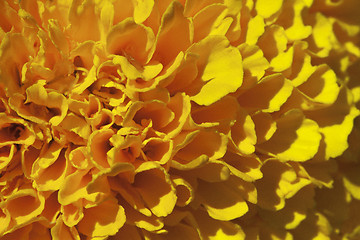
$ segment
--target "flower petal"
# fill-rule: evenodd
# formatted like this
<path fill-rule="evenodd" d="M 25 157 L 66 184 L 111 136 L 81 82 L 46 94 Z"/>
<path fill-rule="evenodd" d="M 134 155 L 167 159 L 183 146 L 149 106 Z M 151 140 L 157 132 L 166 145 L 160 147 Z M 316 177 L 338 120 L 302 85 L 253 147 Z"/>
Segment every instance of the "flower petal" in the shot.
<path fill-rule="evenodd" d="M 145 162 L 137 169 L 134 182 L 134 186 L 141 195 L 146 204 L 151 210 L 153 214 L 159 217 L 166 216 L 171 213 L 176 203 L 177 196 L 176 198 L 175 188 L 171 182 L 167 173 L 163 169 L 153 162 Z"/>
<path fill-rule="evenodd" d="M 325 158 L 328 159 L 331 157 L 333 158 L 339 156 L 348 148 L 348 144 L 347 139 L 350 132 L 353 127 L 353 119 L 360 114 L 358 109 L 355 108 L 352 104 L 352 97 L 347 88 L 342 87 L 335 103 L 327 108 L 312 112 L 309 112 L 308 116 L 312 119 L 317 122 L 319 126 L 319 130 L 324 136 L 324 140 L 326 145 L 326 149 Z"/>
<path fill-rule="evenodd" d="M 198 67 L 202 73 L 200 77 L 203 85 L 198 93 L 197 93 L 190 98 L 199 105 L 209 105 L 217 101 L 229 93 L 234 92 L 240 87 L 243 81 L 243 71 L 241 67 L 242 63 L 242 58 L 239 50 L 229 45 L 228 41 L 225 37 L 217 36 L 212 36 L 206 38 L 193 46 L 187 51 L 199 54 Z"/>
<path fill-rule="evenodd" d="M 291 83 L 287 80 L 280 74 L 275 74 L 263 78 L 259 83 L 252 88 L 248 90 L 238 98 L 240 104 L 249 111 L 256 111 L 261 110 L 264 112 L 272 112 L 279 111 L 281 106 L 283 105 L 290 96 L 293 88 Z"/>
<path fill-rule="evenodd" d="M 77 226 L 79 231 L 87 236 L 92 237 L 102 237 L 104 236 L 115 235 L 118 230 L 123 226 L 126 220 L 124 209 L 119 205 L 115 199 L 110 199 L 101 203 L 97 206 L 90 208 L 84 210 L 84 217 Z"/>
<path fill-rule="evenodd" d="M 225 239 L 232 240 L 245 239 L 245 235 L 243 231 L 240 226 L 232 223 L 233 222 L 227 221 L 219 221 L 212 218 L 207 215 L 207 213 L 201 210 L 198 210 L 194 212 L 194 216 L 199 227 L 200 232 L 201 236 L 205 239 L 215 240 L 220 239 Z"/>
<path fill-rule="evenodd" d="M 153 9 L 154 4 L 154 0 L 135 0 L 134 3 L 134 21 L 137 23 L 141 23 L 145 21 L 149 16 L 151 13 Z"/>
<path fill-rule="evenodd" d="M 189 19 L 185 18 L 183 14 L 183 6 L 177 1 L 173 1 L 168 7 L 164 13 L 161 20 L 161 24 L 156 39 L 156 49 L 154 54 L 154 58 L 157 59 L 165 65 L 171 62 L 175 59 L 179 52 L 184 51 L 189 47 L 192 42 L 193 33 L 192 30 L 192 25 Z"/>
<path fill-rule="evenodd" d="M 271 2 L 273 3 L 269 5 L 267 1 L 265 0 L 258 0 L 256 3 L 255 8 L 258 14 L 264 17 L 265 18 L 269 18 L 271 17 L 281 9 L 283 4 L 283 0 L 278 0 Z"/>
<path fill-rule="evenodd" d="M 34 219 L 43 211 L 44 207 L 45 200 L 42 195 L 31 188 L 26 188 L 28 189 L 23 189 L 13 194 L 7 199 L 5 203 L 5 207 L 10 214 L 12 219 L 15 223 L 15 225 L 19 226 L 29 222 Z"/>
<path fill-rule="evenodd" d="M 80 240 L 80 236 L 75 227 L 67 227 L 63 222 L 61 217 L 59 217 L 56 222 L 56 223 L 51 229 L 51 235 L 53 240 Z"/>
<path fill-rule="evenodd" d="M 321 137 L 317 123 L 304 117 L 302 112 L 298 110 L 293 110 L 288 112 L 276 121 L 277 127 L 276 131 L 270 140 L 261 144 L 257 145 L 257 149 L 273 154 L 283 161 L 306 161 L 312 158 L 317 153 L 320 143 Z"/>
<path fill-rule="evenodd" d="M 134 59 L 136 63 L 143 64 L 147 63 L 150 59 L 151 53 L 155 39 L 154 34 L 150 28 L 140 24 L 136 24 L 133 19 L 127 18 L 118 24 L 112 27 L 107 37 L 107 49 L 110 53 L 118 55 L 122 55 L 130 59 Z"/>
<path fill-rule="evenodd" d="M 197 190 L 197 193 L 203 206 L 204 206 L 208 213 L 211 217 L 218 220 L 227 221 L 240 217 L 245 214 L 248 210 L 248 206 L 247 204 L 239 192 L 230 185 L 222 182 L 210 183 L 200 180 Z M 215 191 L 218 194 L 214 194 Z"/>

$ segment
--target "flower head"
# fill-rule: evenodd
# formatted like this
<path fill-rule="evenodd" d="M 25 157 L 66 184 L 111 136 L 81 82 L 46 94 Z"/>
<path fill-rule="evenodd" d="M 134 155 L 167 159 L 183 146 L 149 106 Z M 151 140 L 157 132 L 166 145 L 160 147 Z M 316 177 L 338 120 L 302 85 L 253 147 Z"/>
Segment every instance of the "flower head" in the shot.
<path fill-rule="evenodd" d="M 360 20 L 356 11 L 359 5 L 357 1 L 305 0 L 217 0 L 205 1 L 103 0 L 35 0 L 6 0 L 0 2 L 0 195 L 0 236 L 9 239 L 249 239 L 335 238 L 354 239 L 359 235 L 359 178 L 358 123 L 360 93 L 357 79 L 360 53 Z"/>

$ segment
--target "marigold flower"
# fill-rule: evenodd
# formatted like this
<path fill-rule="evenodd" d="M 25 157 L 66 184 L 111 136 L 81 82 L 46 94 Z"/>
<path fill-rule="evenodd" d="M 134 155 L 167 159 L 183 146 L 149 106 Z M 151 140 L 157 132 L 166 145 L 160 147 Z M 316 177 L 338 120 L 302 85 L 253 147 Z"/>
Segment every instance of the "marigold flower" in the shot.
<path fill-rule="evenodd" d="M 0 0 L 0 239 L 236 239 L 358 239 L 360 235 L 360 152 L 359 147 L 360 83 L 358 79 L 360 62 L 360 2 L 356 0 L 210 0 L 131 0 Z"/>

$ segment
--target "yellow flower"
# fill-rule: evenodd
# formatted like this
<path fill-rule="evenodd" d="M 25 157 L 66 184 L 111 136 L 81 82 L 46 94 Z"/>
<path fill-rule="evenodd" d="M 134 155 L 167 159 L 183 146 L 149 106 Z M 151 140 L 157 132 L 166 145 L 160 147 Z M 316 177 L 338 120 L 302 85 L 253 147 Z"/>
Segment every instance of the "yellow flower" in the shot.
<path fill-rule="evenodd" d="M 197 0 L 5 0 L 0 3 L 0 239 L 237 239 L 357 239 L 360 235 L 360 210 L 359 146 L 360 84 L 358 80 L 360 57 L 360 18 L 357 12 L 360 6 L 358 0 L 213 0 L 209 1 Z"/>

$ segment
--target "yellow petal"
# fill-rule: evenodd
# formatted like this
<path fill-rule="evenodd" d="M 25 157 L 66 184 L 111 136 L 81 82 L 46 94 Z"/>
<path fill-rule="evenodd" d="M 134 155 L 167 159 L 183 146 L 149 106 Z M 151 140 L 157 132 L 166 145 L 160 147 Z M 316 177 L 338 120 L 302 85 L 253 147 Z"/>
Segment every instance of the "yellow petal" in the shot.
<path fill-rule="evenodd" d="M 141 196 L 139 192 L 134 188 L 133 187 L 131 183 L 127 181 L 122 177 L 118 176 L 114 176 L 116 177 L 112 177 L 108 178 L 112 190 L 118 192 L 126 202 L 126 205 L 129 205 L 130 208 L 133 208 L 134 211 L 138 211 L 140 216 L 140 214 L 142 214 L 148 217 L 151 217 L 152 215 L 151 211 L 146 207 L 144 201 Z M 127 212 L 126 207 L 124 207 L 126 212 Z"/>
<path fill-rule="evenodd" d="M 160 130 L 161 128 L 166 127 L 169 123 L 173 121 L 175 117 L 175 115 L 168 107 L 167 109 L 166 103 L 160 102 L 162 101 L 152 100 L 153 101 L 146 102 L 142 104 L 142 108 L 138 110 L 133 118 L 133 119 L 137 124 L 142 125 L 143 120 L 148 119 L 152 121 L 153 128 L 156 130 Z"/>
<path fill-rule="evenodd" d="M 270 65 L 273 69 L 273 71 L 277 72 L 281 72 L 291 67 L 293 58 L 294 49 L 292 46 L 288 48 L 288 40 L 285 33 L 285 30 L 281 27 L 277 25 L 271 25 L 260 38 L 258 44 L 263 51 L 265 56 L 270 63 Z"/>
<path fill-rule="evenodd" d="M 69 32 L 71 33 L 73 39 L 82 42 L 88 40 L 92 40 L 96 41 L 100 40 L 100 31 L 98 21 L 98 17 L 95 12 L 95 5 L 92 1 L 88 1 L 82 2 L 77 0 L 72 2 L 71 7 L 69 13 L 70 28 Z"/>
<path fill-rule="evenodd" d="M 69 58 L 72 59 L 73 63 L 74 63 L 75 67 L 82 67 L 89 70 L 92 67 L 94 59 L 95 46 L 95 42 L 89 40 L 78 44 L 70 53 L 70 54 Z"/>
<path fill-rule="evenodd" d="M 296 228 L 292 231 L 293 234 L 295 239 L 299 237 L 302 238 L 310 238 L 316 240 L 331 240 L 332 231 L 333 231 L 332 227 L 328 219 L 322 214 L 318 212 L 316 212 L 308 214 L 307 218 Z"/>
<path fill-rule="evenodd" d="M 309 97 L 314 101 L 326 104 L 330 104 L 334 103 L 337 98 L 340 89 L 337 83 L 337 77 L 334 71 L 326 65 L 321 65 L 316 68 L 315 72 L 309 77 L 305 83 L 302 84 L 297 88 Z"/>
<path fill-rule="evenodd" d="M 86 146 L 82 146 L 72 150 L 69 154 L 69 160 L 72 165 L 78 169 L 91 169 L 89 168 L 93 166 L 87 156 Z"/>
<path fill-rule="evenodd" d="M 137 23 L 141 23 L 145 21 L 149 16 L 151 13 L 153 9 L 154 4 L 154 0 L 133 0 L 134 8 L 134 21 Z"/>
<path fill-rule="evenodd" d="M 121 199 L 120 198 L 119 203 L 124 207 L 127 218 L 127 222 L 131 224 L 136 226 L 138 228 L 144 229 L 148 231 L 155 231 L 159 230 L 163 228 L 164 224 L 162 219 L 150 214 L 150 216 L 143 215 L 143 214 L 137 211 L 125 201 Z"/>
<path fill-rule="evenodd" d="M 186 95 L 183 93 L 177 93 L 176 95 L 172 97 L 167 105 L 168 108 L 172 111 L 174 115 L 174 119 L 168 124 L 159 130 L 162 132 L 166 133 L 170 138 L 172 138 L 178 134 L 182 129 L 189 115 L 191 107 L 190 102 L 190 98 Z"/>
<path fill-rule="evenodd" d="M 194 196 L 194 192 L 192 187 L 191 184 L 184 179 L 183 178 L 171 175 L 171 178 L 175 186 L 176 190 L 177 200 L 176 205 L 182 207 L 183 207 L 189 204 L 193 200 Z"/>
<path fill-rule="evenodd" d="M 87 74 L 83 81 L 75 85 L 71 91 L 74 93 L 80 94 L 84 92 L 86 88 L 87 89 L 90 86 L 95 82 L 97 78 L 96 73 L 96 67 L 94 66 L 92 66 L 90 70 Z"/>
<path fill-rule="evenodd" d="M 257 138 L 257 143 L 260 144 L 264 142 L 269 140 L 273 135 L 275 132 L 277 127 L 274 119 L 272 119 L 271 115 L 268 113 L 263 112 L 259 112 L 254 115 L 252 115 L 252 118 L 254 122 L 255 126 L 255 130 Z"/>
<path fill-rule="evenodd" d="M 359 190 L 360 188 L 359 183 L 360 181 L 359 176 L 357 173 L 359 170 L 360 169 L 358 165 L 354 164 L 344 164 L 341 168 L 344 173 L 344 177 L 343 179 L 345 188 L 346 188 L 355 199 L 360 199 L 360 195 Z"/>
<path fill-rule="evenodd" d="M 140 193 L 146 204 L 151 210 L 153 214 L 159 217 L 165 216 L 171 213 L 176 203 L 177 196 L 176 198 L 175 188 L 172 184 L 170 179 L 167 173 L 159 166 L 153 162 L 144 162 L 136 171 L 134 185 L 138 192 Z"/>
<path fill-rule="evenodd" d="M 107 34 L 109 30 L 112 26 L 114 22 L 114 19 L 115 11 L 113 3 L 110 1 L 102 1 L 102 4 L 100 14 L 100 20 L 101 24 L 100 26 L 101 34 L 101 38 L 102 40 L 106 38 L 106 34 Z"/>
<path fill-rule="evenodd" d="M 230 186 L 222 182 L 213 183 L 209 183 L 204 181 L 200 181 L 197 189 L 197 193 L 203 206 L 204 206 L 208 213 L 211 217 L 218 220 L 227 221 L 240 217 L 245 214 L 248 210 L 248 206 L 243 198 L 238 191 Z M 218 194 L 214 194 L 215 191 Z"/>
<path fill-rule="evenodd" d="M 337 42 L 336 37 L 334 33 L 333 26 L 333 22 L 325 16 L 320 13 L 316 13 L 315 18 L 316 16 L 316 23 L 313 29 L 312 37 L 316 46 L 314 47 L 317 55 L 320 57 L 326 57 Z"/>
<path fill-rule="evenodd" d="M 57 192 L 53 192 L 51 195 L 46 197 L 44 209 L 41 214 L 41 217 L 46 219 L 46 222 L 47 220 L 49 224 L 55 224 L 57 220 L 60 213 L 61 207 L 60 203 L 58 201 L 58 194 Z"/>
<path fill-rule="evenodd" d="M 198 178 L 203 180 L 207 182 L 220 182 L 224 181 L 228 179 L 230 175 L 230 171 L 229 168 L 220 161 L 212 160 L 214 161 L 209 162 L 203 166 L 189 171 L 189 173 L 190 173 Z"/>
<path fill-rule="evenodd" d="M 237 177 L 237 176 L 230 175 L 229 179 L 225 182 L 228 186 L 237 191 L 243 198 L 245 200 L 253 204 L 257 204 L 257 190 L 254 184 Z"/>
<path fill-rule="evenodd" d="M 345 187 L 340 179 L 338 180 L 336 179 L 332 188 L 330 189 L 325 188 L 317 189 L 315 200 L 316 199 L 317 210 L 318 208 L 320 212 L 326 213 L 326 219 L 331 222 L 336 221 L 342 222 L 346 221 L 349 217 L 350 206 L 349 196 Z"/>
<path fill-rule="evenodd" d="M 129 224 L 125 224 L 124 226 L 120 228 L 116 235 L 114 235 L 113 239 L 126 239 L 126 238 L 134 240 L 142 240 L 142 237 L 138 231 L 137 227 Z"/>
<path fill-rule="evenodd" d="M 109 163 L 111 167 L 117 163 L 127 163 L 134 162 L 136 158 L 140 157 L 140 152 L 142 151 L 141 146 L 141 141 L 140 137 L 131 135 L 128 135 L 125 137 L 120 136 L 119 133 L 115 135 L 114 135 L 110 138 L 110 142 L 115 146 L 107 153 Z"/>
<path fill-rule="evenodd" d="M 270 65 L 268 61 L 264 56 L 262 51 L 258 46 L 254 45 L 255 46 L 250 46 L 246 44 L 242 44 L 238 47 L 240 51 L 243 58 L 244 77 L 244 81 L 242 87 L 241 85 L 241 89 L 247 89 L 251 87 L 257 83 L 264 75 L 266 70 L 270 67 Z"/>
<path fill-rule="evenodd" d="M 265 31 L 264 29 L 265 25 L 263 17 L 260 16 L 260 14 L 249 20 L 245 43 L 249 45 L 255 45 L 257 42 L 259 38 L 264 32 Z"/>
<path fill-rule="evenodd" d="M 268 0 L 260 0 L 256 2 L 255 8 L 258 14 L 264 17 L 264 18 L 268 18 L 272 16 L 276 13 L 282 8 L 283 0 L 277 0 L 273 1 L 270 5 L 267 1 Z"/>
<path fill-rule="evenodd" d="M 31 176 L 34 180 L 33 184 L 39 190 L 43 191 L 54 190 L 58 190 L 62 184 L 66 174 L 69 167 L 68 161 L 65 157 L 65 150 L 60 146 L 55 147 L 51 146 L 48 150 L 45 146 L 43 150 L 47 150 L 45 154 L 40 156 L 34 163 L 32 169 Z M 51 150 L 55 148 L 57 150 L 52 154 Z"/>
<path fill-rule="evenodd" d="M 217 101 L 228 94 L 236 91 L 241 85 L 243 81 L 242 58 L 238 49 L 230 46 L 228 41 L 225 37 L 215 36 L 211 36 L 206 38 L 193 46 L 187 51 L 199 54 L 198 67 L 202 73 L 200 77 L 203 85 L 198 93 L 190 98 L 199 105 L 209 105 Z"/>
<path fill-rule="evenodd" d="M 296 42 L 294 45 L 294 57 L 292 66 L 291 71 L 291 75 L 287 78 L 291 79 L 293 85 L 297 87 L 307 81 L 309 77 L 313 74 L 316 69 L 311 63 L 311 57 L 305 50 L 309 47 L 307 46 L 309 45 L 304 42 Z"/>
<path fill-rule="evenodd" d="M 291 22 L 291 26 L 289 23 L 289 27 L 287 27 L 285 31 L 289 41 L 293 41 L 305 39 L 312 33 L 312 29 L 311 26 L 305 26 L 303 22 L 302 12 L 303 12 L 306 6 L 306 2 L 305 4 L 304 1 L 300 0 L 301 1 L 297 0 L 293 2 L 285 1 L 284 4 L 282 11 L 282 14 L 279 16 L 278 21 Z"/>
<path fill-rule="evenodd" d="M 334 178 L 333 180 L 333 175 L 338 169 L 337 163 L 333 160 L 328 159 L 330 160 L 325 161 L 315 162 L 310 161 L 302 163 L 302 166 L 312 182 L 314 184 L 321 187 L 324 186 L 328 188 L 332 188 L 333 186 Z M 324 155 L 323 157 L 320 159 L 324 159 Z"/>
<path fill-rule="evenodd" d="M 259 83 L 252 88 L 248 90 L 238 98 L 240 105 L 249 110 L 250 111 L 256 111 L 261 110 L 264 112 L 272 112 L 279 111 L 281 106 L 283 105 L 290 96 L 293 88 L 290 82 L 284 78 L 282 74 L 275 74 L 263 78 Z"/>
<path fill-rule="evenodd" d="M 352 104 L 352 97 L 350 92 L 346 87 L 342 87 L 339 92 L 338 97 L 334 104 L 326 108 L 311 112 L 307 115 L 312 119 L 317 122 L 320 128 L 319 130 L 324 136 L 324 140 L 326 145 L 325 154 L 325 159 L 334 158 L 340 156 L 348 147 L 348 137 L 353 127 L 353 119 L 359 115 L 359 111 Z"/>
<path fill-rule="evenodd" d="M 11 107 L 22 117 L 29 120 L 34 122 L 43 124 L 48 122 L 55 126 L 59 125 L 61 121 L 65 118 L 68 110 L 68 106 L 66 98 L 61 94 L 55 91 L 47 92 L 45 88 L 43 83 L 39 82 L 32 85 L 26 89 L 26 95 L 27 97 L 25 102 L 25 97 L 20 94 L 15 94 L 10 98 L 9 102 Z"/>
<path fill-rule="evenodd" d="M 11 217 L 10 213 L 5 209 L 1 209 L 0 212 L 0 222 L 1 224 L 0 233 L 2 236 L 4 232 L 8 229 L 10 225 Z"/>
<path fill-rule="evenodd" d="M 87 197 L 88 193 L 86 188 L 88 184 L 92 179 L 90 174 L 88 174 L 88 170 L 79 170 L 69 175 L 65 178 L 61 187 L 59 191 L 58 198 L 59 203 L 63 205 L 68 205 L 72 203 L 76 202 L 81 199 Z"/>
<path fill-rule="evenodd" d="M 231 128 L 231 132 L 228 134 L 230 139 L 230 149 L 234 150 L 237 153 L 249 154 L 254 153 L 255 149 L 254 145 L 256 144 L 257 138 L 256 140 L 255 126 L 253 121 L 250 116 L 244 109 L 240 109 L 238 112 L 238 116 L 236 117 L 236 121 L 232 127 Z"/>
<path fill-rule="evenodd" d="M 80 236 L 75 227 L 70 227 L 72 228 L 67 227 L 63 222 L 61 217 L 58 217 L 56 223 L 51 229 L 51 235 L 53 240 L 80 240 Z"/>
<path fill-rule="evenodd" d="M 116 64 L 120 65 L 123 72 L 127 78 L 128 79 L 128 83 L 131 84 L 129 81 L 133 80 L 142 79 L 146 81 L 150 80 L 158 75 L 161 71 L 163 67 L 161 63 L 150 63 L 141 69 L 136 68 L 135 66 L 131 64 L 128 59 L 123 56 L 115 56 L 113 59 L 113 63 Z"/>
<path fill-rule="evenodd" d="M 209 130 L 205 130 L 199 132 L 186 146 L 178 151 L 173 159 L 182 163 L 186 163 L 195 161 L 195 159 L 200 158 L 204 156 L 211 160 L 215 160 L 221 158 L 225 154 L 227 146 L 227 137 L 223 134 L 213 131 Z"/>
<path fill-rule="evenodd" d="M 272 159 L 264 163 L 261 169 L 263 174 L 263 178 L 259 180 L 254 183 L 256 187 L 258 196 L 258 204 L 261 208 L 270 210 L 274 211 L 284 208 L 285 204 L 285 199 L 291 198 L 301 189 L 311 183 L 308 179 L 299 177 L 293 168 L 289 165 L 285 163 L 282 163 L 276 159 Z"/>
<path fill-rule="evenodd" d="M 110 199 L 103 202 L 99 205 L 91 208 L 85 209 L 84 213 L 84 217 L 77 226 L 79 231 L 87 236 L 92 237 L 105 237 L 110 235 L 115 235 L 118 230 L 123 226 L 126 220 L 124 209 L 117 203 L 116 199 Z"/>
<path fill-rule="evenodd" d="M 89 125 L 86 122 L 84 118 L 79 117 L 73 113 L 69 113 L 60 124 L 59 127 L 71 132 L 75 133 L 75 134 L 84 139 L 88 139 L 90 134 L 90 129 Z"/>
<path fill-rule="evenodd" d="M 261 164 L 260 159 L 259 159 L 255 156 L 243 156 L 233 153 L 229 150 L 225 155 L 223 159 L 225 161 L 224 163 L 230 170 L 232 174 L 244 180 L 245 181 L 252 182 L 256 180 L 260 179 L 264 176 L 263 175 L 260 169 L 261 168 Z"/>
<path fill-rule="evenodd" d="M 240 226 L 235 224 L 230 221 L 219 221 L 212 218 L 207 215 L 206 211 L 198 210 L 193 212 L 196 221 L 198 225 L 201 236 L 205 239 L 215 240 L 219 239 L 236 240 L 241 239 L 245 239 L 245 235 L 243 231 Z"/>
<path fill-rule="evenodd" d="M 184 55 L 181 51 L 177 57 L 168 69 L 172 71 L 166 71 L 169 72 L 158 77 L 162 82 L 163 86 L 165 86 L 171 94 L 175 94 L 177 92 L 181 92 L 188 87 L 195 79 L 198 73 L 196 62 L 199 57 L 198 55 L 193 53 L 188 52 Z"/>
<path fill-rule="evenodd" d="M 306 218 L 309 209 L 313 207 L 315 202 L 314 199 L 314 189 L 309 186 L 302 189 L 291 198 L 286 200 L 285 207 L 282 209 L 277 211 L 265 210 L 261 210 L 260 214 L 264 220 L 271 224 L 287 229 L 294 229 L 299 226 L 299 224 Z"/>
<path fill-rule="evenodd" d="M 237 101 L 234 97 L 230 96 L 225 96 L 225 97 L 211 105 L 202 107 L 196 109 L 192 109 L 192 119 L 193 119 L 195 123 L 199 124 L 209 122 L 217 122 L 221 123 L 225 122 L 229 122 L 233 121 L 236 117 L 237 113 L 239 110 L 239 105 Z"/>
<path fill-rule="evenodd" d="M 65 224 L 66 225 L 70 227 L 72 227 L 78 224 L 79 222 L 83 217 L 84 216 L 83 211 L 83 207 L 80 201 L 67 205 L 62 205 L 61 207 L 62 217 Z"/>
<path fill-rule="evenodd" d="M 304 117 L 302 112 L 298 110 L 292 110 L 276 121 L 277 127 L 276 131 L 270 140 L 261 144 L 257 145 L 257 149 L 273 154 L 283 161 L 306 161 L 312 158 L 317 153 L 321 138 L 319 127 L 313 120 L 307 119 Z"/>

